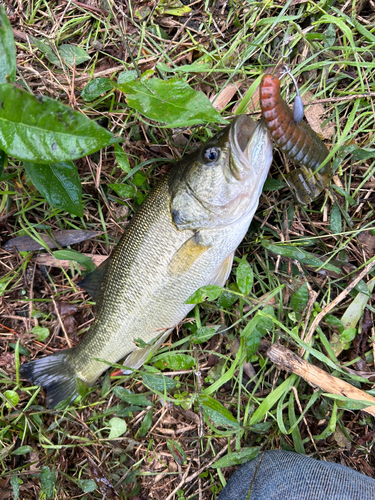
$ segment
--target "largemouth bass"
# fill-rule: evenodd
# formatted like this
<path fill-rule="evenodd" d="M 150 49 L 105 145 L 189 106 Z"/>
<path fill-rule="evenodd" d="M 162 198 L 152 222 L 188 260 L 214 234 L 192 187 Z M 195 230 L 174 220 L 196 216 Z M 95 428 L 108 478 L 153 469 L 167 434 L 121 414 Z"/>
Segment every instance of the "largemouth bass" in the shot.
<path fill-rule="evenodd" d="M 47 406 L 52 408 L 61 401 L 77 396 L 76 378 L 91 386 L 108 367 L 101 359 L 113 364 L 131 353 L 124 363 L 129 369 L 136 369 L 144 363 L 153 347 L 157 347 L 171 330 L 180 322 L 193 307 L 184 302 L 200 287 L 211 284 L 224 285 L 230 273 L 235 250 L 245 235 L 258 205 L 259 198 L 272 160 L 272 147 L 270 135 L 263 123 L 255 124 L 247 115 L 241 115 L 198 150 L 177 163 L 149 194 L 132 220 L 112 254 L 102 266 L 86 277 L 81 285 L 97 299 L 98 314 L 88 333 L 77 346 L 22 365 L 20 371 L 23 377 L 43 387 L 47 392 Z M 147 343 L 158 338 L 156 346 L 137 348 L 133 340 L 139 338 Z"/>

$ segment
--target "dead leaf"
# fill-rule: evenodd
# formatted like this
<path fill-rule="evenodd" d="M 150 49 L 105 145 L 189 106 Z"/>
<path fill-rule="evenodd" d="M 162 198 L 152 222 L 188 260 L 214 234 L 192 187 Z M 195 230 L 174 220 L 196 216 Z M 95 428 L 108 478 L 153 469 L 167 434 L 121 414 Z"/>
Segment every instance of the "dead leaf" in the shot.
<path fill-rule="evenodd" d="M 364 248 L 365 253 L 367 258 L 372 258 L 375 254 L 375 235 L 371 232 L 373 231 L 363 231 L 358 235 L 358 239 Z"/>
<path fill-rule="evenodd" d="M 215 99 L 214 103 L 213 101 L 213 106 L 216 110 L 220 111 L 227 106 L 227 105 L 231 100 L 241 86 L 243 82 L 239 82 L 235 84 L 230 84 L 227 86 L 217 94 L 213 96 L 210 100 L 211 100 L 211 102 Z"/>
<path fill-rule="evenodd" d="M 112 500 L 120 498 L 111 483 L 109 482 L 101 468 L 91 459 L 89 455 L 87 455 L 87 459 L 91 474 L 94 480 L 97 485 L 99 490 L 103 497 Z"/>
<path fill-rule="evenodd" d="M 31 259 L 41 265 L 55 267 L 60 267 L 69 269 L 71 265 L 71 261 L 67 260 L 61 260 L 54 257 L 48 254 L 40 254 Z M 87 254 L 82 254 L 91 258 L 93 262 L 97 267 L 108 258 L 108 256 Z M 81 265 L 79 269 L 84 269 Z"/>
<path fill-rule="evenodd" d="M 325 109 L 322 104 L 317 104 L 310 106 L 308 105 L 310 101 L 314 99 L 314 94 L 308 91 L 301 96 L 305 108 L 304 110 L 306 119 L 311 127 L 317 134 L 325 139 L 330 139 L 334 133 L 335 129 L 334 125 L 331 122 L 323 127 L 322 128 L 323 118 L 325 114 Z"/>
<path fill-rule="evenodd" d="M 52 232 L 52 238 L 45 234 L 39 234 L 38 236 L 45 244 L 49 248 L 57 248 L 75 244 L 92 238 L 103 233 L 102 232 L 82 230 L 61 230 Z M 9 251 L 14 251 L 14 247 L 19 251 L 34 251 L 43 250 L 45 247 L 29 235 L 13 238 L 5 243 L 2 248 Z"/>

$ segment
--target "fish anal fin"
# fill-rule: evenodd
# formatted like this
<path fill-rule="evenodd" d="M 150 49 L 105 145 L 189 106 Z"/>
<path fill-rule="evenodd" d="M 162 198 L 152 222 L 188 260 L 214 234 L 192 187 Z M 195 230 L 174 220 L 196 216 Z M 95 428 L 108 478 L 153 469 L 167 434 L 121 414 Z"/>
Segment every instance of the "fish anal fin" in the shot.
<path fill-rule="evenodd" d="M 147 360 L 150 354 L 158 348 L 164 341 L 173 329 L 168 329 L 159 337 L 155 343 L 149 346 L 142 348 L 136 348 L 132 353 L 128 355 L 123 364 L 126 367 L 122 371 L 123 374 L 128 374 L 132 373 L 132 371 L 137 369 L 143 365 Z"/>
<path fill-rule="evenodd" d="M 230 274 L 233 262 L 234 254 L 234 252 L 227 257 L 217 269 L 211 278 L 211 284 L 214 285 L 220 286 L 224 286 Z"/>
<path fill-rule="evenodd" d="M 210 245 L 199 244 L 197 241 L 197 237 L 198 236 L 194 235 L 181 246 L 174 255 L 170 262 L 168 266 L 168 273 L 171 275 L 179 275 L 184 273 L 188 271 L 201 255 L 205 253 L 212 246 Z"/>
<path fill-rule="evenodd" d="M 100 288 L 106 271 L 109 263 L 109 258 L 102 263 L 93 271 L 86 276 L 83 280 L 77 283 L 78 286 L 82 288 L 93 298 L 95 302 L 98 302 Z"/>

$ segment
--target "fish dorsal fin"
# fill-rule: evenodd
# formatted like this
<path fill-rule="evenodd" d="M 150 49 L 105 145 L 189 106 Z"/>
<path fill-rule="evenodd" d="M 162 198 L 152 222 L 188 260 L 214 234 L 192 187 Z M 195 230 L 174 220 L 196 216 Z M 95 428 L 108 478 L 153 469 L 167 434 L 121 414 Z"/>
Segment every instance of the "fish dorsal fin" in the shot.
<path fill-rule="evenodd" d="M 173 328 L 167 330 L 159 337 L 155 343 L 149 346 L 142 348 L 136 348 L 132 353 L 128 355 L 123 364 L 126 367 L 121 371 L 124 375 L 132 373 L 132 371 L 137 369 L 143 365 L 147 360 L 151 352 L 156 350 L 164 341 L 173 329 Z"/>
<path fill-rule="evenodd" d="M 217 269 L 213 275 L 211 279 L 211 284 L 219 286 L 224 286 L 230 274 L 233 262 L 234 254 L 234 252 L 227 257 Z"/>
<path fill-rule="evenodd" d="M 94 300 L 96 302 L 98 302 L 100 290 L 105 273 L 108 267 L 109 262 L 110 258 L 108 258 L 98 266 L 95 270 L 90 273 L 81 281 L 77 283 L 79 287 L 83 288 Z"/>
<path fill-rule="evenodd" d="M 180 275 L 188 271 L 198 258 L 212 246 L 208 244 L 202 244 L 199 240 L 199 233 L 193 236 L 184 243 L 177 251 L 174 255 L 168 266 L 168 271 L 169 275 Z"/>

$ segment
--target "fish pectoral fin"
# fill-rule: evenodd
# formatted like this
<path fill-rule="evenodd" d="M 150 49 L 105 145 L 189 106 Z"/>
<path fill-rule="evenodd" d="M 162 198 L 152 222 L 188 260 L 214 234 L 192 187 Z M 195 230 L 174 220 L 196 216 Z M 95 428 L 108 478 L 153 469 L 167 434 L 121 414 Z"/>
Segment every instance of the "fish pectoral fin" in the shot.
<path fill-rule="evenodd" d="M 76 284 L 82 288 L 93 298 L 95 302 L 98 302 L 100 288 L 106 271 L 109 263 L 109 258 L 108 258 L 98 266 L 95 270 L 90 273 L 81 281 Z"/>
<path fill-rule="evenodd" d="M 220 286 L 224 286 L 224 285 L 230 274 L 233 262 L 234 254 L 234 252 L 227 257 L 217 269 L 211 278 L 210 282 L 214 285 Z"/>
<path fill-rule="evenodd" d="M 172 328 L 167 330 L 159 337 L 155 343 L 150 346 L 142 348 L 136 348 L 132 353 L 128 355 L 123 364 L 126 368 L 122 370 L 122 374 L 131 374 L 133 370 L 135 370 L 142 366 L 147 360 L 150 354 L 158 348 L 164 341 L 173 329 Z"/>
<path fill-rule="evenodd" d="M 194 235 L 181 246 L 174 255 L 170 262 L 168 266 L 168 274 L 173 275 L 179 275 L 187 272 L 200 256 L 206 252 L 212 245 L 199 244 L 199 236 Z"/>

